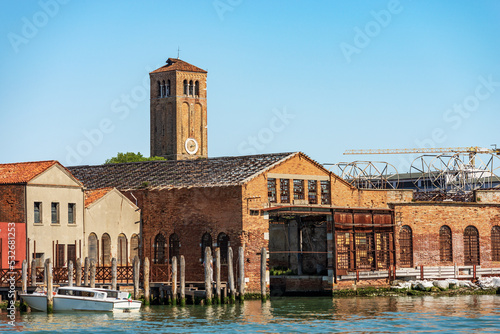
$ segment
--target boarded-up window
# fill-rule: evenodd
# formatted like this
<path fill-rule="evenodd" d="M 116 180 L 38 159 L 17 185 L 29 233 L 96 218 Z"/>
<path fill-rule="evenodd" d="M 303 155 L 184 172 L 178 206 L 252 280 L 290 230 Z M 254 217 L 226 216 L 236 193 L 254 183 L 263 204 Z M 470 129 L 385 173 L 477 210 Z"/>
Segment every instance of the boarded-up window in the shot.
<path fill-rule="evenodd" d="M 293 180 L 293 186 L 294 196 L 294 200 L 303 200 L 304 198 L 304 180 Z"/>
<path fill-rule="evenodd" d="M 96 234 L 92 233 L 89 235 L 88 242 L 88 256 L 90 261 L 93 260 L 97 262 L 98 258 L 98 240 Z"/>
<path fill-rule="evenodd" d="M 413 252 L 412 233 L 412 229 L 408 226 L 403 226 L 400 231 L 399 235 L 400 255 L 400 267 L 413 267 Z"/>
<path fill-rule="evenodd" d="M 177 257 L 178 262 L 179 261 L 180 249 L 180 241 L 178 235 L 175 233 L 174 233 L 170 235 L 169 240 L 169 260 L 171 261 L 174 256 Z"/>
<path fill-rule="evenodd" d="M 65 265 L 65 245 L 63 244 L 57 244 L 56 247 L 56 267 L 64 267 Z"/>
<path fill-rule="evenodd" d="M 277 201 L 276 194 L 276 180 L 275 178 L 271 178 L 267 180 L 268 188 L 268 198 L 269 202 L 274 203 L 278 202 Z"/>
<path fill-rule="evenodd" d="M 219 247 L 221 256 L 221 264 L 227 264 L 228 254 L 229 241 L 229 237 L 224 233 L 220 233 L 217 238 L 217 246 Z"/>
<path fill-rule="evenodd" d="M 207 247 L 212 248 L 212 238 L 210 234 L 208 233 L 204 233 L 202 237 L 201 244 L 201 258 L 204 263 L 205 259 L 205 251 Z"/>
<path fill-rule="evenodd" d="M 158 264 L 165 264 L 166 262 L 165 250 L 166 246 L 166 240 L 162 233 L 160 233 L 156 235 L 153 246 L 154 250 L 154 252 L 153 263 Z"/>
<path fill-rule="evenodd" d="M 69 261 L 73 261 L 72 262 L 75 267 L 76 263 L 76 245 L 74 244 L 68 244 L 67 247 L 67 256 L 68 264 L 69 266 Z"/>
<path fill-rule="evenodd" d="M 308 183 L 308 200 L 309 204 L 317 204 L 317 181 L 315 180 L 309 180 Z"/>
<path fill-rule="evenodd" d="M 106 234 L 103 234 L 101 239 L 102 247 L 101 245 L 102 252 L 101 261 L 103 266 L 110 266 L 111 264 L 111 240 L 109 234 L 105 233 Z"/>
<path fill-rule="evenodd" d="M 464 232 L 464 265 L 480 265 L 479 248 L 479 236 L 477 228 L 473 226 L 468 226 Z"/>
<path fill-rule="evenodd" d="M 492 261 L 500 261 L 500 226 L 495 226 L 492 228 L 491 235 L 492 256 Z"/>
<path fill-rule="evenodd" d="M 290 203 L 290 198 L 289 194 L 290 190 L 289 179 L 280 179 L 280 202 L 283 203 Z"/>
<path fill-rule="evenodd" d="M 124 266 L 128 265 L 127 264 L 127 239 L 125 235 L 121 233 L 118 237 L 117 244 L 118 248 L 117 261 L 117 265 Z"/>
<path fill-rule="evenodd" d="M 330 199 L 330 181 L 322 181 L 320 182 L 321 190 L 321 204 L 326 205 L 330 204 L 331 200 Z"/>
<path fill-rule="evenodd" d="M 440 261 L 443 262 L 452 262 L 453 260 L 452 238 L 452 234 L 451 229 L 447 226 L 445 225 L 440 228 L 439 234 L 440 250 Z"/>
<path fill-rule="evenodd" d="M 132 263 L 132 262 L 135 257 L 135 256 L 139 256 L 139 237 L 137 234 L 133 234 L 135 235 L 132 235 L 130 243 L 130 253 L 129 262 Z"/>

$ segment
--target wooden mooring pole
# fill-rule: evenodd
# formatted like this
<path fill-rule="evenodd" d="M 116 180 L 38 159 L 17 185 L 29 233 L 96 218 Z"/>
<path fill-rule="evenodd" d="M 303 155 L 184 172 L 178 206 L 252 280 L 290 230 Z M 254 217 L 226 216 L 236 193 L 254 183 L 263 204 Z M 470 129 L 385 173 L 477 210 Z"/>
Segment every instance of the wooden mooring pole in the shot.
<path fill-rule="evenodd" d="M 53 313 L 53 284 L 52 267 L 52 263 L 50 258 L 45 261 L 45 273 L 47 285 L 47 312 L 48 314 Z"/>
<path fill-rule="evenodd" d="M 171 288 L 172 294 L 172 305 L 176 305 L 177 303 L 177 258 L 178 257 L 174 256 L 172 258 L 172 290 Z"/>
<path fill-rule="evenodd" d="M 206 294 L 205 298 L 206 302 L 206 305 L 210 305 L 212 302 L 212 276 L 211 263 L 212 265 L 211 252 L 210 247 L 206 247 L 205 252 L 204 272 L 205 276 L 205 290 Z"/>
<path fill-rule="evenodd" d="M 95 288 L 95 284 L 96 268 L 96 264 L 95 260 L 91 260 L 90 263 L 90 286 L 91 288 Z"/>
<path fill-rule="evenodd" d="M 23 260 L 22 265 L 22 292 L 23 294 L 27 293 L 27 288 L 28 278 L 27 280 L 28 274 L 28 268 L 27 261 L 25 260 Z"/>
<path fill-rule="evenodd" d="M 112 278 L 111 283 L 112 287 L 111 288 L 112 290 L 116 290 L 117 288 L 117 259 L 113 257 L 111 261 L 112 268 L 111 269 Z"/>
<path fill-rule="evenodd" d="M 239 277 L 239 297 L 240 301 L 244 301 L 245 291 L 245 270 L 244 251 L 244 247 L 240 246 L 238 250 L 238 257 Z"/>
<path fill-rule="evenodd" d="M 230 296 L 229 295 L 230 303 L 234 303 L 235 301 L 235 286 L 233 264 L 233 251 L 231 247 L 228 247 L 228 285 Z"/>
<path fill-rule="evenodd" d="M 89 284 L 89 270 L 90 262 L 88 257 L 85 257 L 84 264 L 84 286 L 88 286 Z"/>
<path fill-rule="evenodd" d="M 180 258 L 180 302 L 181 306 L 184 306 L 185 304 L 185 260 L 183 255 L 181 255 Z"/>
<path fill-rule="evenodd" d="M 31 263 L 31 285 L 32 287 L 36 287 L 36 261 L 34 258 Z"/>
<path fill-rule="evenodd" d="M 82 274 L 82 267 L 81 260 L 79 257 L 76 261 L 76 280 L 75 285 L 77 286 L 81 286 Z"/>
<path fill-rule="evenodd" d="M 134 257 L 133 268 L 133 272 L 134 292 L 134 299 L 138 299 L 139 297 L 139 286 L 140 266 L 140 260 L 138 256 L 137 255 Z"/>
<path fill-rule="evenodd" d="M 73 286 L 73 262 L 70 260 L 68 263 L 68 269 L 67 267 L 68 273 L 68 286 L 71 287 Z"/>
<path fill-rule="evenodd" d="M 216 274 L 216 290 L 215 303 L 220 304 L 221 302 L 221 258 L 220 249 L 218 246 L 215 250 Z"/>
<path fill-rule="evenodd" d="M 266 281 L 267 258 L 267 253 L 266 248 L 262 248 L 261 253 L 261 297 L 262 301 L 265 301 L 267 296 Z"/>
<path fill-rule="evenodd" d="M 144 273 L 143 277 L 144 297 L 144 304 L 149 306 L 150 302 L 150 286 L 149 282 L 150 278 L 150 263 L 148 258 L 147 256 L 144 260 L 144 267 L 143 269 Z"/>

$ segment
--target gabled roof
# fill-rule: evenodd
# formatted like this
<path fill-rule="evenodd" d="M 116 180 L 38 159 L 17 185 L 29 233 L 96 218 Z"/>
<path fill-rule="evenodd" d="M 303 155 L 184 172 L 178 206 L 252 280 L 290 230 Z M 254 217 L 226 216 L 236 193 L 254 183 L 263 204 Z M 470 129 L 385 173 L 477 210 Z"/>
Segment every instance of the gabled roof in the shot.
<path fill-rule="evenodd" d="M 85 208 L 89 207 L 90 205 L 103 197 L 113 189 L 112 187 L 109 187 L 105 188 L 101 188 L 89 190 L 85 190 Z"/>
<path fill-rule="evenodd" d="M 45 171 L 49 168 L 56 164 L 60 164 L 54 160 L 48 161 L 28 162 L 5 164 L 0 164 L 0 184 L 22 184 L 27 183 Z"/>
<path fill-rule="evenodd" d="M 174 58 L 169 58 L 167 61 L 167 65 L 161 67 L 151 72 L 151 73 L 155 73 L 171 71 L 180 71 L 195 72 L 206 73 L 208 72 L 204 70 L 188 63 L 182 60 Z"/>
<path fill-rule="evenodd" d="M 244 184 L 254 177 L 275 165 L 300 153 L 295 153 L 283 153 L 230 157 L 224 157 L 192 160 L 170 161 L 150 161 L 130 163 L 97 165 L 98 166 L 83 166 L 69 167 L 70 172 L 83 182 L 88 189 L 95 189 L 109 187 L 115 187 L 121 190 L 136 189 L 148 187 L 163 187 L 167 188 L 231 186 Z"/>

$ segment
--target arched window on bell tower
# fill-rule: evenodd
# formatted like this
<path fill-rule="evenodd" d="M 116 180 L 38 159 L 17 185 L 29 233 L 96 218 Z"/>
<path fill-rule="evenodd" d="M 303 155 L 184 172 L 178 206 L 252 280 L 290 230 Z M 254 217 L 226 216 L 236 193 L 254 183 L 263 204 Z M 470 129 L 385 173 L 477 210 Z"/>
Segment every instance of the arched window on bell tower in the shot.
<path fill-rule="evenodd" d="M 157 81 L 158 91 L 158 96 L 159 98 L 163 97 L 161 96 L 162 92 L 162 86 L 160 82 L 161 81 Z"/>
<path fill-rule="evenodd" d="M 193 82 L 194 81 L 190 80 L 189 85 L 189 95 L 192 96 L 194 95 L 194 87 Z"/>
<path fill-rule="evenodd" d="M 196 81 L 195 84 L 195 95 L 197 96 L 201 95 L 199 93 L 199 81 Z"/>
<path fill-rule="evenodd" d="M 183 81 L 184 87 L 184 95 L 188 95 L 188 84 L 187 80 L 185 80 Z"/>
<path fill-rule="evenodd" d="M 162 90 L 161 95 L 162 99 L 164 97 L 166 97 L 166 89 L 165 80 L 163 80 L 162 83 Z"/>
<path fill-rule="evenodd" d="M 168 98 L 171 94 L 171 84 L 170 80 L 167 80 L 166 95 Z"/>

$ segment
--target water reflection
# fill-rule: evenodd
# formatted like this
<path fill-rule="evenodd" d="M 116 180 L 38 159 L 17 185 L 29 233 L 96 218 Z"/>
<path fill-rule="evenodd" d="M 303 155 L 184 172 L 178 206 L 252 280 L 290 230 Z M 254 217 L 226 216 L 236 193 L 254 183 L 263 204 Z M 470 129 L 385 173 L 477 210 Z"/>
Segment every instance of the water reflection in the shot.
<path fill-rule="evenodd" d="M 56 333 L 106 333 L 110 332 L 139 333 L 247 332 L 308 332 L 392 332 L 396 331 L 415 332 L 441 331 L 446 332 L 496 332 L 500 326 L 500 296 L 477 296 L 435 297 L 385 297 L 363 298 L 278 298 L 262 303 L 258 301 L 247 301 L 243 304 L 216 306 L 190 306 L 184 307 L 150 306 L 137 313 L 105 313 L 95 314 L 90 312 L 74 313 L 58 313 L 51 315 L 40 313 L 16 314 L 17 324 L 22 331 Z M 0 315 L 0 332 L 12 328 L 6 324 L 6 315 L 3 311 Z"/>

